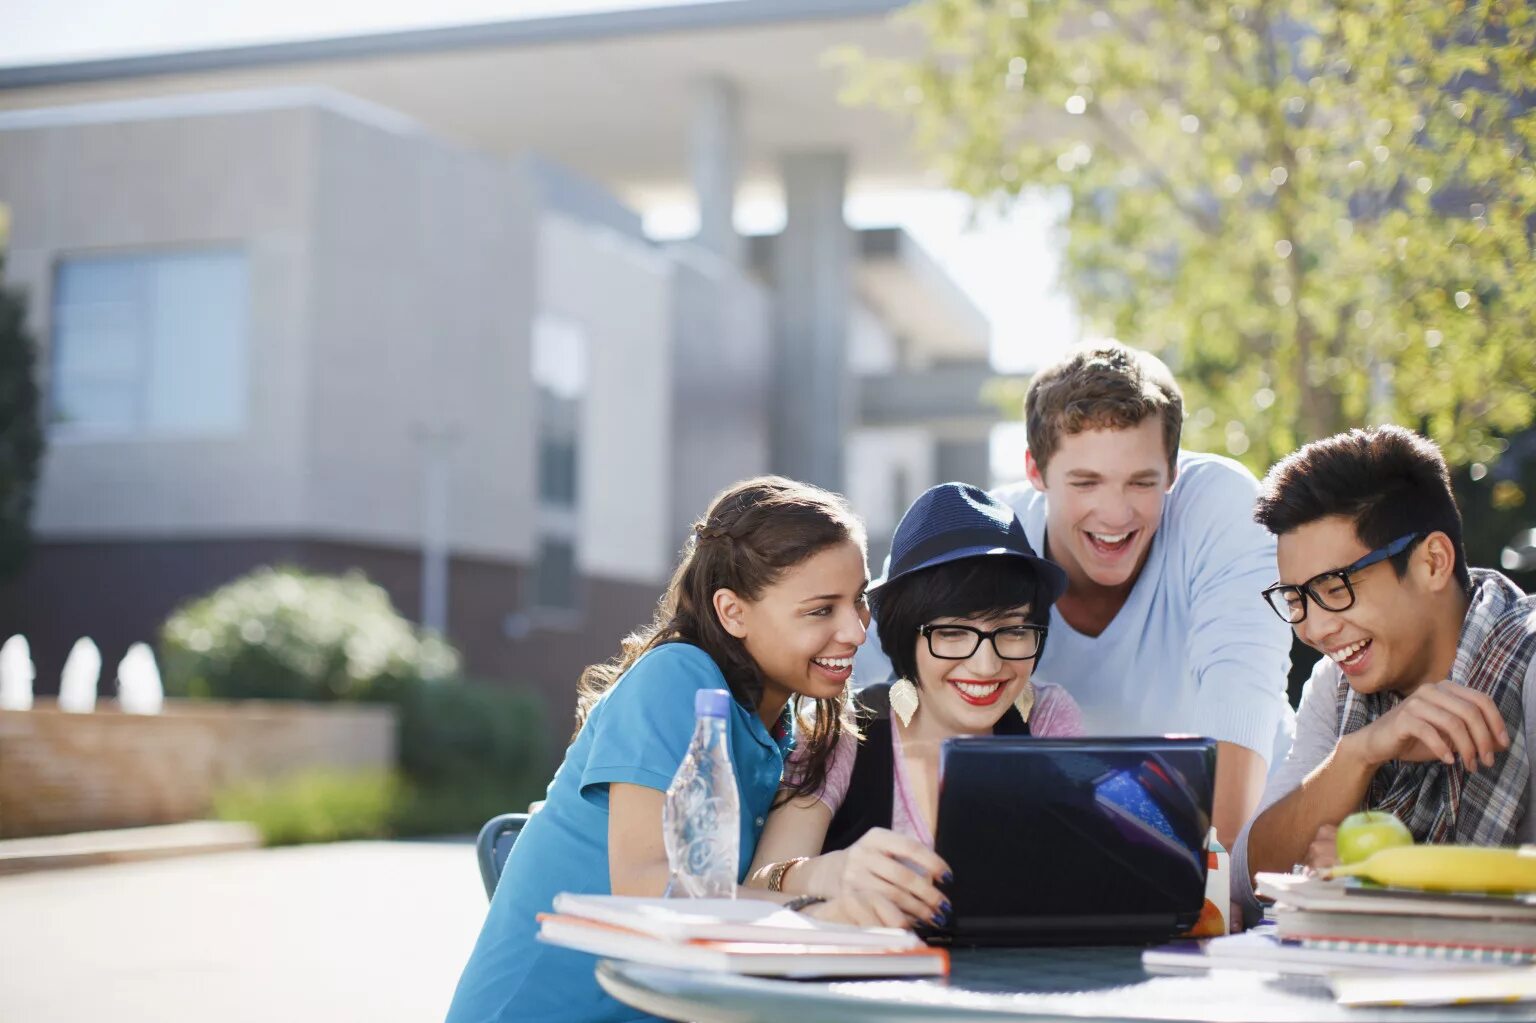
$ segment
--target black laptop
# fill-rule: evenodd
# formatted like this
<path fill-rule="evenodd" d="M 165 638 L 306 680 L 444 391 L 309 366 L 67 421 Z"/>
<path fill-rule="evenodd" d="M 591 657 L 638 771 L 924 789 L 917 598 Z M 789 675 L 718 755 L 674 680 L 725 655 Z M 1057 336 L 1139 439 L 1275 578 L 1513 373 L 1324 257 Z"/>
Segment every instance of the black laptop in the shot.
<path fill-rule="evenodd" d="M 947 926 L 924 934 L 931 942 L 961 945 L 1140 944 L 1164 940 L 1193 926 L 1204 903 L 1216 752 L 1215 740 L 1188 737 L 1044 739 L 1025 736 L 990 736 L 947 739 L 943 747 L 935 849 L 950 865 L 955 879 L 943 887 L 953 907 Z"/>

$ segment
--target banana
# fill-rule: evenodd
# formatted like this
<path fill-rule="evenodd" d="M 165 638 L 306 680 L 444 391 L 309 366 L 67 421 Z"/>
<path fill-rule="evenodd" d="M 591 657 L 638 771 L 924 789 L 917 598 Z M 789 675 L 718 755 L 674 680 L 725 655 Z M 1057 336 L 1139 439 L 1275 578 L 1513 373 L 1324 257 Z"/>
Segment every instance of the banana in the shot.
<path fill-rule="evenodd" d="M 1512 893 L 1536 891 L 1536 845 L 1508 848 L 1459 845 L 1414 845 L 1381 849 L 1362 861 L 1335 867 L 1324 873 L 1329 877 L 1355 876 L 1385 885 L 1444 891 Z"/>

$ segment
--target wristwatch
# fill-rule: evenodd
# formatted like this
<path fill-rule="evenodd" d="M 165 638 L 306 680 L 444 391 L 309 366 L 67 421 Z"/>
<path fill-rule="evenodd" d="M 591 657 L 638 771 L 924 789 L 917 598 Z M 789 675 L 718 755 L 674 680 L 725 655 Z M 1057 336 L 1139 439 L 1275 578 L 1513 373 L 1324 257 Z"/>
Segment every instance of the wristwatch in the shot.
<path fill-rule="evenodd" d="M 812 906 L 829 901 L 823 896 L 806 894 L 798 896 L 783 904 L 786 909 L 797 912 Z"/>
<path fill-rule="evenodd" d="M 808 857 L 801 856 L 774 863 L 767 869 L 766 880 L 768 890 L 776 892 L 782 892 L 784 879 L 789 870 L 795 866 L 806 861 Z"/>

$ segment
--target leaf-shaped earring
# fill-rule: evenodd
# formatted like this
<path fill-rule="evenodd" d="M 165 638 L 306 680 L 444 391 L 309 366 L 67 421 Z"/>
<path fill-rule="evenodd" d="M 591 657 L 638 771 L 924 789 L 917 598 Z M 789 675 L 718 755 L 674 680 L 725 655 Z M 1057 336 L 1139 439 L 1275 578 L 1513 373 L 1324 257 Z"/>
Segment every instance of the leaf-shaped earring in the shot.
<path fill-rule="evenodd" d="M 1025 687 L 1013 704 L 1023 721 L 1027 723 L 1035 700 L 1035 688 L 1031 681 L 1026 681 Z"/>
<path fill-rule="evenodd" d="M 892 711 L 899 719 L 903 727 L 908 727 L 918 708 L 919 698 L 916 686 L 909 679 L 900 679 L 891 685 L 888 694 L 889 705 Z"/>

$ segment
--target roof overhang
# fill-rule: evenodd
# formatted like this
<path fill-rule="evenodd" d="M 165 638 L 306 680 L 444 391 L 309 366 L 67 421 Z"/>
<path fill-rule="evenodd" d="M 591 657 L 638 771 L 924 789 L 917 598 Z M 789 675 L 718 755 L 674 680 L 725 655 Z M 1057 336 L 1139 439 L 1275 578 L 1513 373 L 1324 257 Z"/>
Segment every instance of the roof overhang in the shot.
<path fill-rule="evenodd" d="M 617 12 L 531 19 L 347 37 L 0 69 L 0 109 L 20 109 L 179 94 L 301 86 L 330 88 L 404 114 L 433 132 L 476 149 L 509 157 L 532 151 L 586 173 L 625 193 L 674 190 L 688 182 L 688 148 L 696 82 L 713 76 L 731 80 L 739 91 L 743 186 L 777 180 L 780 154 L 791 151 L 830 150 L 847 152 L 854 182 L 894 186 L 931 183 L 931 177 L 910 150 L 908 127 L 893 115 L 840 102 L 845 72 L 826 61 L 832 48 L 851 44 L 875 56 L 916 54 L 922 43 L 912 28 L 893 23 L 889 15 L 909 0 L 722 0 Z"/>
<path fill-rule="evenodd" d="M 910 350 L 919 362 L 987 360 L 991 334 L 990 322 L 975 303 L 902 227 L 857 228 L 851 232 L 854 252 L 853 287 L 861 303 Z M 774 251 L 779 235 L 754 235 L 748 239 L 750 265 L 771 285 L 774 275 Z"/>

